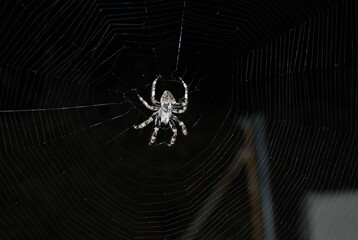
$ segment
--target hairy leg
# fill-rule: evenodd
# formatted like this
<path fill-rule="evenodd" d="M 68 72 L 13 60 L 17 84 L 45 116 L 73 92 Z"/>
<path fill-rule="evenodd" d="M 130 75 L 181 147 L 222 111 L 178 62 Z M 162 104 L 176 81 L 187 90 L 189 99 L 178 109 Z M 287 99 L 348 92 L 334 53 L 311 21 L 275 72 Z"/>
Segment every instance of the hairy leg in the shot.
<path fill-rule="evenodd" d="M 187 110 L 188 100 L 188 89 L 187 84 L 182 80 L 183 79 L 179 77 L 180 81 L 181 80 L 185 91 L 184 98 L 181 102 L 176 104 L 176 109 L 172 112 L 179 114 L 183 113 Z"/>
<path fill-rule="evenodd" d="M 184 123 L 177 117 L 173 115 L 173 120 L 177 122 L 178 122 L 178 123 L 182 130 L 183 135 L 186 136 L 188 133 L 187 129 Z"/>
<path fill-rule="evenodd" d="M 152 134 L 150 140 L 149 145 L 152 145 L 155 141 L 157 136 L 158 130 L 159 132 L 160 122 L 158 121 L 158 117 L 156 117 L 155 120 L 155 126 Z"/>
<path fill-rule="evenodd" d="M 149 105 L 138 93 L 138 96 L 140 100 L 145 106 L 146 107 L 151 110 L 154 111 L 156 111 L 160 108 L 156 106 L 153 106 Z"/>
<path fill-rule="evenodd" d="M 156 84 L 158 79 L 162 76 L 158 75 L 156 79 L 153 81 L 152 86 L 151 98 L 152 104 L 157 105 L 158 105 L 161 103 L 155 99 Z"/>
<path fill-rule="evenodd" d="M 173 133 L 172 138 L 171 136 L 170 144 L 169 142 L 168 146 L 171 146 L 175 143 L 177 135 L 177 129 L 174 122 L 172 120 L 171 122 L 170 120 L 169 125 Z"/>
<path fill-rule="evenodd" d="M 155 114 L 152 114 L 152 116 L 148 118 L 148 119 L 137 125 L 133 125 L 134 128 L 137 129 L 141 129 L 145 127 L 154 120 L 154 119 L 157 115 L 157 113 L 153 113 Z"/>

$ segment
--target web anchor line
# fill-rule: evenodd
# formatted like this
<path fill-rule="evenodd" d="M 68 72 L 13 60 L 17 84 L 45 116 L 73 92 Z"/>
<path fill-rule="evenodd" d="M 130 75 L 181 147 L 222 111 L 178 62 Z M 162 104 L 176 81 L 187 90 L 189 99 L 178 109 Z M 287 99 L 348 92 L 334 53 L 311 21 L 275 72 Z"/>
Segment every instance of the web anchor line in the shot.
<path fill-rule="evenodd" d="M 178 47 L 177 57 L 176 66 L 175 72 L 179 71 L 178 70 L 178 66 L 180 57 L 181 44 L 182 38 L 183 28 L 185 13 L 186 1 L 184 1 L 183 11 L 181 25 L 179 38 Z"/>
<path fill-rule="evenodd" d="M 103 104 L 86 105 L 76 106 L 62 107 L 48 108 L 30 109 L 22 109 L 4 110 L 0 110 L 0 113 L 8 113 L 25 112 L 39 112 L 50 111 L 65 110 L 76 109 L 80 109 L 96 107 L 107 106 L 112 105 L 116 105 L 120 103 L 101 103 Z"/>

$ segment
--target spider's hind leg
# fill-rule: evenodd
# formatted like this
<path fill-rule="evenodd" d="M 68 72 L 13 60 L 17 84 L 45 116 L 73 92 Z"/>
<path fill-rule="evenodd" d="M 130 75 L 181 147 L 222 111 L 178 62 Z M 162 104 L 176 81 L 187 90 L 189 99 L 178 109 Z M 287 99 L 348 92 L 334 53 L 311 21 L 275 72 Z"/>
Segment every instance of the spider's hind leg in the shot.
<path fill-rule="evenodd" d="M 172 136 L 169 144 L 166 145 L 171 146 L 175 143 L 177 135 L 177 129 L 174 122 L 170 121 L 169 124 L 170 127 L 173 133 L 173 135 Z"/>
<path fill-rule="evenodd" d="M 182 121 L 177 117 L 173 115 L 173 120 L 177 122 L 178 122 L 178 123 L 182 130 L 183 135 L 186 136 L 187 136 L 188 132 L 186 127 L 183 121 Z"/>
<path fill-rule="evenodd" d="M 147 126 L 147 125 L 153 121 L 153 117 L 149 117 L 148 119 L 138 125 L 134 125 L 132 126 L 136 129 L 141 129 Z"/>
<path fill-rule="evenodd" d="M 155 141 L 157 137 L 157 134 L 159 130 L 159 126 L 157 123 L 154 128 L 154 130 L 151 136 L 151 138 L 149 144 L 150 145 L 152 145 Z"/>
<path fill-rule="evenodd" d="M 155 113 L 152 114 L 151 117 L 148 118 L 148 119 L 137 125 L 133 125 L 134 128 L 137 129 L 141 129 L 145 127 L 152 122 L 157 115 L 156 111 Z"/>

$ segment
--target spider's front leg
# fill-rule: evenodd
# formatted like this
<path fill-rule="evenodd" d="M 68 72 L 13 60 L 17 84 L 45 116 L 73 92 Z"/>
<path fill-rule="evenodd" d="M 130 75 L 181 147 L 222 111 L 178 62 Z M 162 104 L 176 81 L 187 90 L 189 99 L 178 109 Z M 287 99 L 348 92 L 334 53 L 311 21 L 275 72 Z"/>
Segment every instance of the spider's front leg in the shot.
<path fill-rule="evenodd" d="M 187 85 L 182 78 L 179 77 L 179 78 L 182 82 L 185 92 L 184 94 L 184 98 L 181 102 L 176 104 L 176 108 L 173 111 L 173 113 L 179 114 L 183 113 L 187 110 L 188 102 L 188 89 Z"/>
<path fill-rule="evenodd" d="M 149 109 L 153 111 L 156 111 L 160 108 L 157 106 L 152 106 L 147 103 L 139 94 L 138 95 L 137 93 L 138 97 L 143 104 Z"/>
<path fill-rule="evenodd" d="M 185 92 L 184 94 L 184 98 L 182 102 L 181 103 L 181 104 L 183 107 L 187 105 L 188 103 L 188 89 L 187 85 L 182 78 L 179 77 L 179 78 L 182 82 Z"/>
<path fill-rule="evenodd" d="M 162 77 L 159 74 L 156 79 L 153 81 L 152 86 L 151 98 L 152 104 L 156 105 L 160 105 L 160 102 L 155 99 L 156 84 L 158 79 Z"/>

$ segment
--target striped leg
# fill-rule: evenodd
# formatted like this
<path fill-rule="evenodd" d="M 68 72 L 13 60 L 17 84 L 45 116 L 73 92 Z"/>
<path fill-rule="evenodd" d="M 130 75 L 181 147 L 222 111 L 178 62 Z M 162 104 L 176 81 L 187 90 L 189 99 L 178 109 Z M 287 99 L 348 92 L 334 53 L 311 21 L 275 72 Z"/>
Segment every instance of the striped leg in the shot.
<path fill-rule="evenodd" d="M 185 92 L 184 97 L 184 98 L 181 102 L 176 104 L 177 109 L 176 109 L 172 112 L 179 114 L 183 113 L 187 110 L 188 100 L 188 89 L 187 84 L 182 80 L 183 79 L 179 77 L 180 81 L 181 80 L 184 87 Z"/>
<path fill-rule="evenodd" d="M 173 115 L 173 120 L 177 122 L 178 122 L 178 123 L 182 130 L 183 135 L 186 136 L 188 133 L 187 129 L 184 123 L 177 117 Z"/>
<path fill-rule="evenodd" d="M 157 113 L 154 113 L 153 115 L 146 120 L 140 124 L 138 125 L 134 125 L 132 126 L 136 129 L 141 129 L 145 127 L 154 120 L 154 117 L 156 117 Z"/>
<path fill-rule="evenodd" d="M 154 128 L 154 130 L 151 136 L 151 138 L 149 144 L 150 145 L 151 145 L 155 142 L 157 135 L 157 134 L 159 130 L 159 124 L 156 124 Z"/>
<path fill-rule="evenodd" d="M 177 108 L 173 110 L 173 113 L 179 114 L 184 113 L 187 109 L 187 105 L 186 105 L 181 108 Z M 179 104 L 180 106 L 180 103 Z"/>
<path fill-rule="evenodd" d="M 174 124 L 171 120 L 169 123 L 169 125 L 173 133 L 172 138 L 171 136 L 170 144 L 169 142 L 168 146 L 171 146 L 175 143 L 177 135 L 177 129 L 175 125 L 175 122 Z"/>
<path fill-rule="evenodd" d="M 138 96 L 141 102 L 149 109 L 153 111 L 157 111 L 159 108 L 160 107 L 154 106 L 149 105 L 138 93 Z"/>
<path fill-rule="evenodd" d="M 179 77 L 179 78 L 182 82 L 185 92 L 183 102 L 181 104 L 182 106 L 186 106 L 188 103 L 188 89 L 187 85 L 183 80 L 183 79 Z"/>
<path fill-rule="evenodd" d="M 156 79 L 153 81 L 152 85 L 151 100 L 154 105 L 158 105 L 161 103 L 155 99 L 156 84 L 158 79 L 162 76 L 158 75 Z"/>

